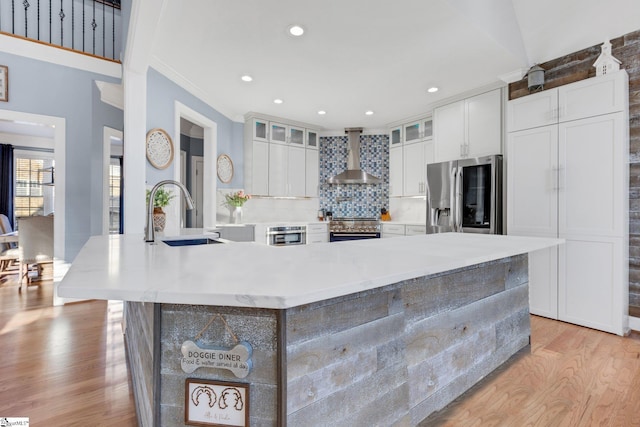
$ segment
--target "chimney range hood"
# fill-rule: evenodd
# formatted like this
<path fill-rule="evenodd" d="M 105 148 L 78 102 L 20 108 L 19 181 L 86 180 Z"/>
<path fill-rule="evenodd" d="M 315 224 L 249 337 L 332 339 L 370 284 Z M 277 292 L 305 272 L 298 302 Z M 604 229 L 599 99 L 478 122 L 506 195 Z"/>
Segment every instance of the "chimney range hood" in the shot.
<path fill-rule="evenodd" d="M 383 183 L 381 179 L 360 169 L 360 135 L 363 129 L 361 128 L 346 128 L 345 132 L 348 136 L 348 146 L 347 169 L 343 172 L 328 179 L 327 184 L 378 184 Z"/>

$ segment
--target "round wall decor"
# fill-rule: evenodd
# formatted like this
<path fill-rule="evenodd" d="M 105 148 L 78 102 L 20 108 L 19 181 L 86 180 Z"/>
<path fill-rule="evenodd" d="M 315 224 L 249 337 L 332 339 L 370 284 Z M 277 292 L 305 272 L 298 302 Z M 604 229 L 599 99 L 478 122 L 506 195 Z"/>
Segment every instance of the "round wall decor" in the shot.
<path fill-rule="evenodd" d="M 217 159 L 217 175 L 221 182 L 228 183 L 232 180 L 234 172 L 233 162 L 229 156 L 225 154 L 220 154 Z"/>
<path fill-rule="evenodd" d="M 147 133 L 146 140 L 146 154 L 147 158 L 152 165 L 153 166 L 158 169 L 165 169 L 171 164 L 174 155 L 173 144 L 171 138 L 163 129 L 157 128 L 151 130 Z"/>

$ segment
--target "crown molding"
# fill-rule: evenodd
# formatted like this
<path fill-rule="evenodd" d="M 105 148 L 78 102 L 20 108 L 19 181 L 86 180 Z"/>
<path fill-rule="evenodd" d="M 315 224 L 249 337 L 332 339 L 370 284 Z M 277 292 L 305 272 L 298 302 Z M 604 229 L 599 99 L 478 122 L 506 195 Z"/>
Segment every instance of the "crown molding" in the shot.
<path fill-rule="evenodd" d="M 107 104 L 124 111 L 124 92 L 122 84 L 117 84 L 100 81 L 95 80 L 95 83 L 99 90 L 101 95 L 101 101 Z"/>

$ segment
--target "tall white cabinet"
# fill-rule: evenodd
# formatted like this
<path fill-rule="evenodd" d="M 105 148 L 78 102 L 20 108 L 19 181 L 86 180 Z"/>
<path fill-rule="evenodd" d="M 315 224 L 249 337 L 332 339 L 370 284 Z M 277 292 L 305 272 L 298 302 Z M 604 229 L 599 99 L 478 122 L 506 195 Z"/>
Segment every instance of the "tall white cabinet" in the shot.
<path fill-rule="evenodd" d="M 434 150 L 432 118 L 429 116 L 417 121 L 407 123 L 399 127 L 391 129 L 389 141 L 389 182 L 390 196 L 424 196 L 426 192 L 426 164 L 434 161 Z"/>
<path fill-rule="evenodd" d="M 318 197 L 319 171 L 319 136 L 317 130 L 308 128 L 279 119 L 255 116 L 251 113 L 246 118 L 244 145 L 244 168 L 245 190 L 250 194 L 264 196 L 310 197 Z"/>
<path fill-rule="evenodd" d="M 501 153 L 502 129 L 502 93 L 500 88 L 436 108 L 433 117 L 434 122 L 435 162 L 441 162 L 470 157 L 476 157 Z"/>
<path fill-rule="evenodd" d="M 529 280 L 531 313 L 622 335 L 628 331 L 628 79 L 625 71 L 589 79 L 508 102 L 507 183 L 507 234 L 564 238 L 566 243 L 558 247 L 530 254 Z"/>

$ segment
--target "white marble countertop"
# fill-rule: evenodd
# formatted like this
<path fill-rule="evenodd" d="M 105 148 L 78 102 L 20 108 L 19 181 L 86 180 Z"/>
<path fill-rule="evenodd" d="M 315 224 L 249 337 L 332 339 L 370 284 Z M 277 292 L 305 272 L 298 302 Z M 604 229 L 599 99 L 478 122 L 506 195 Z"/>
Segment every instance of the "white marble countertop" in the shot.
<path fill-rule="evenodd" d="M 65 297 L 187 304 L 214 305 L 283 309 L 375 288 L 401 281 L 533 251 L 562 243 L 562 239 L 451 233 L 439 234 L 279 247 L 253 243 L 237 243 L 176 247 L 170 247 L 164 243 L 146 244 L 141 235 L 101 236 L 91 237 L 74 261 L 58 288 L 59 295 Z"/>

